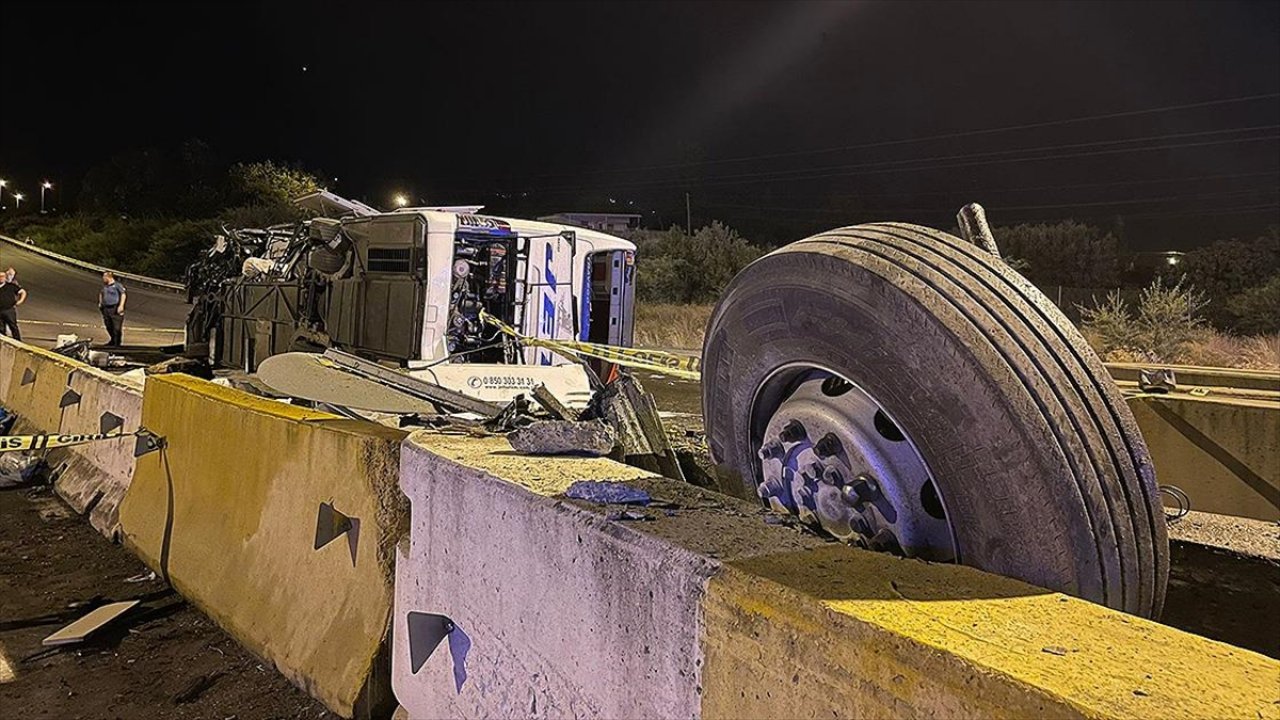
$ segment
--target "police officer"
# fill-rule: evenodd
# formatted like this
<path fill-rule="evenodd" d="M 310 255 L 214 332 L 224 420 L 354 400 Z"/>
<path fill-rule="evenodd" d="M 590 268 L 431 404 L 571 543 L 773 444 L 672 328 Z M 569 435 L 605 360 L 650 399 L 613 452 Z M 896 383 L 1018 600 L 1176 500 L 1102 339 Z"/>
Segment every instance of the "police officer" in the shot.
<path fill-rule="evenodd" d="M 16 307 L 24 303 L 28 294 L 16 280 L 16 271 L 11 266 L 6 272 L 0 275 L 0 332 L 9 334 L 16 340 L 21 340 L 21 336 L 17 321 L 17 314 Z"/>
<path fill-rule="evenodd" d="M 126 289 L 116 281 L 113 272 L 107 271 L 102 274 L 103 286 L 99 298 L 99 305 L 109 337 L 108 346 L 122 346 L 122 330 L 126 301 Z"/>

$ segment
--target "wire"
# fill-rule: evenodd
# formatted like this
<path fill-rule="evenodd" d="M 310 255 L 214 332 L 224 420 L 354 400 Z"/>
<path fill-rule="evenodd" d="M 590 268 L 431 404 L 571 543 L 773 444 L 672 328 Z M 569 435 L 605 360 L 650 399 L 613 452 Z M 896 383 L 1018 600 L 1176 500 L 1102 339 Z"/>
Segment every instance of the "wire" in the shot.
<path fill-rule="evenodd" d="M 678 180 L 655 180 L 614 183 L 607 187 L 613 188 L 628 187 L 672 186 L 695 188 L 740 184 L 752 184 L 777 180 L 800 181 L 828 178 L 977 166 L 1103 156 L 1129 153 L 1159 151 L 1230 144 L 1280 140 L 1280 134 L 1246 138 L 1234 138 L 1202 142 L 1178 143 L 1140 147 L 1053 154 L 1022 158 L 1018 157 L 957 162 L 946 162 L 973 157 L 989 157 L 988 153 L 924 158 L 907 161 L 895 161 L 823 168 L 824 172 L 798 175 L 786 175 L 779 173 L 749 173 L 690 183 Z M 597 186 L 564 186 L 543 189 L 537 192 L 544 194 L 556 192 L 574 192 L 601 188 Z M 877 167 L 889 164 L 922 163 L 925 162 L 941 162 L 933 165 L 910 167 Z M 1160 138 L 1138 138 L 1129 140 L 1107 141 L 1098 144 L 1147 141 Z M 1240 132 L 1246 129 L 1211 131 L 1215 133 Z M 1021 152 L 1042 151 L 1051 147 L 1026 149 Z M 841 172 L 825 172 L 839 168 Z"/>
<path fill-rule="evenodd" d="M 1264 211 L 1280 211 L 1280 203 L 1265 203 L 1242 206 L 1214 209 L 1159 212 L 1150 212 L 1122 215 L 1127 220 L 1152 219 L 1170 217 L 1224 215 L 1246 213 L 1260 213 Z M 869 214 L 896 213 L 925 213 L 936 214 L 940 212 L 938 207 L 920 208 L 910 208 L 898 207 L 881 209 L 863 209 L 843 211 L 832 210 L 827 212 L 849 216 L 865 216 Z M 767 206 L 730 205 L 715 203 L 702 203 L 702 207 L 723 208 L 731 208 L 759 215 L 777 212 L 804 212 L 817 209 L 765 207 Z M 1024 218 L 1015 217 L 1011 218 L 1002 216 L 1000 219 L 1006 224 L 1011 221 L 1017 221 Z M 994 210 L 1001 211 L 1010 209 L 993 207 Z"/>
<path fill-rule="evenodd" d="M 934 191 L 882 193 L 858 193 L 857 198 L 878 197 L 950 196 L 964 193 L 978 195 L 989 195 L 993 194 L 1118 187 L 1140 185 L 1153 185 L 1214 180 L 1237 179 L 1263 176 L 1280 178 L 1280 170 L 1259 172 L 1209 175 L 1108 182 L 1104 183 L 1083 183 L 1043 186 L 1026 186 L 985 189 L 970 188 Z"/>
<path fill-rule="evenodd" d="M 1280 93 L 1266 93 L 1253 95 L 1204 101 L 1137 110 L 1115 112 L 1062 119 L 946 133 L 925 136 L 804 150 L 789 151 L 719 159 L 577 172 L 535 175 L 530 178 L 543 178 L 633 172 L 690 167 L 843 152 L 966 137 L 972 137 L 1007 132 L 1058 126 L 1093 121 L 1137 116 L 1277 98 Z"/>
<path fill-rule="evenodd" d="M 1191 501 L 1188 495 L 1184 491 L 1177 487 L 1172 485 L 1161 485 L 1157 487 L 1161 493 L 1172 498 L 1177 505 L 1177 509 L 1173 513 L 1165 512 L 1166 519 L 1169 524 L 1173 524 L 1185 517 L 1191 511 Z"/>
<path fill-rule="evenodd" d="M 1280 192 L 1280 186 L 1275 187 L 1216 192 L 1187 196 L 1170 196 L 1150 197 L 1127 200 L 1106 201 L 1083 203 L 1070 203 L 1043 205 L 1002 205 L 993 203 L 987 205 L 989 210 L 1003 210 L 1058 209 L 1119 205 L 1204 199 L 1214 197 L 1226 197 L 1266 192 Z M 702 207 L 714 207 L 744 209 L 764 209 L 777 211 L 790 212 L 829 213 L 835 214 L 867 211 L 862 209 L 816 208 L 778 207 L 766 207 L 755 204 L 748 205 L 723 203 L 710 203 L 702 202 Z M 918 208 L 906 208 L 886 207 L 885 210 L 893 211 L 897 210 L 920 211 L 925 210 Z"/>

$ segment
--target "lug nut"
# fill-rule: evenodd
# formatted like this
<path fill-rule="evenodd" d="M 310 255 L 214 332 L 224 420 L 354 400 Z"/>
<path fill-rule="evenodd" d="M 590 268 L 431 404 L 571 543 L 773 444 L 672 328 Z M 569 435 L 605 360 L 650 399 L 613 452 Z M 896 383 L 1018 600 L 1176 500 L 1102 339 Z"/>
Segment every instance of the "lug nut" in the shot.
<path fill-rule="evenodd" d="M 842 450 L 842 445 L 839 439 L 833 433 L 828 433 L 820 438 L 814 446 L 814 452 L 819 458 L 824 458 L 836 455 Z"/>
<path fill-rule="evenodd" d="M 875 500 L 880 494 L 880 489 L 875 479 L 868 475 L 864 474 L 860 474 L 851 485 L 852 489 L 859 499 L 864 502 L 869 502 Z"/>
<path fill-rule="evenodd" d="M 782 457 L 784 453 L 784 449 L 781 443 L 776 441 L 770 441 L 763 446 L 759 453 L 760 457 L 765 460 Z"/>
<path fill-rule="evenodd" d="M 822 480 L 829 485 L 840 486 L 843 482 L 843 476 L 839 469 L 832 467 L 827 467 L 822 474 Z"/>
<path fill-rule="evenodd" d="M 780 432 L 780 438 L 785 442 L 798 442 L 806 437 L 807 433 L 803 425 L 797 420 L 792 419 L 784 426 Z"/>
<path fill-rule="evenodd" d="M 842 495 L 847 503 L 857 508 L 863 505 L 865 501 L 859 496 L 852 485 L 847 485 L 842 488 Z"/>

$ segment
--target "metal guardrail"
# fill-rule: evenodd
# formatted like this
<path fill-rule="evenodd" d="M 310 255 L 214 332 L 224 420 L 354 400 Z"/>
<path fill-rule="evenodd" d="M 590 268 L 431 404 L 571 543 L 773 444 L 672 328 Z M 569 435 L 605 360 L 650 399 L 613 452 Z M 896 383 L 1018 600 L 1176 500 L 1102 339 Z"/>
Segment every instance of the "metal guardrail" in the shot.
<path fill-rule="evenodd" d="M 186 294 L 186 289 L 183 284 L 137 274 L 128 273 L 86 262 L 29 244 L 7 236 L 0 235 L 0 241 L 13 245 L 69 266 L 99 274 L 108 271 L 112 272 L 116 277 L 129 284 L 155 290 L 180 294 Z"/>

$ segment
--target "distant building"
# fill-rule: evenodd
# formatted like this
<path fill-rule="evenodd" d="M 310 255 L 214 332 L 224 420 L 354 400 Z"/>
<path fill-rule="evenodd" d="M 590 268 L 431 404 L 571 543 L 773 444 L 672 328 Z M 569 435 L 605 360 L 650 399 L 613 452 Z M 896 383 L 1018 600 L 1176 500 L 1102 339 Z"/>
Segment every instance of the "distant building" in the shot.
<path fill-rule="evenodd" d="M 620 213 L 566 212 L 561 212 L 551 215 L 539 217 L 540 221 L 569 225 L 613 233 L 639 229 L 642 215 L 638 214 Z"/>

